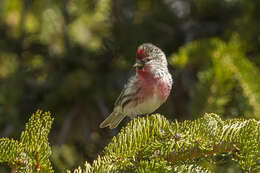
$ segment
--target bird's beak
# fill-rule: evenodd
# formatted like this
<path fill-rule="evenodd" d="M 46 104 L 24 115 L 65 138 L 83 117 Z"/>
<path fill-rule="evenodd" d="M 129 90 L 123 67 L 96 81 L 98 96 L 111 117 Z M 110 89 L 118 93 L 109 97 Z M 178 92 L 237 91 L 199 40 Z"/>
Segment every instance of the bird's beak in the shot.
<path fill-rule="evenodd" d="M 144 66 L 144 62 L 140 61 L 141 60 L 136 60 L 136 62 L 133 67 L 137 68 L 138 69 L 142 69 Z"/>

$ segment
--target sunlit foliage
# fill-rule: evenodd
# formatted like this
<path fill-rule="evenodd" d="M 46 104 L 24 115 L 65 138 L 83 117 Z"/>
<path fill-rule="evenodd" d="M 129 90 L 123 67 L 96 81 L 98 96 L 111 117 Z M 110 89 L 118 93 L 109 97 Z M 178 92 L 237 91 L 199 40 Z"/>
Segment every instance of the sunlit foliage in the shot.
<path fill-rule="evenodd" d="M 158 114 L 141 118 L 137 118 L 122 129 L 118 135 L 113 138 L 109 145 L 105 148 L 103 156 L 99 156 L 92 164 L 86 163 L 85 168 L 78 168 L 73 173 L 104 172 L 137 172 L 141 173 L 156 172 L 164 173 L 169 172 L 188 172 L 192 173 L 201 172 L 214 172 L 219 170 L 214 166 L 220 157 L 234 160 L 239 166 L 233 168 L 233 170 L 247 172 L 259 172 L 260 150 L 259 152 L 260 142 L 260 125 L 258 121 L 254 120 L 235 119 L 223 121 L 215 114 L 205 114 L 202 118 L 192 121 L 188 121 L 180 122 L 176 121 L 172 122 L 167 121 L 164 117 Z"/>
<path fill-rule="evenodd" d="M 76 166 L 85 161 L 92 162 L 117 132 L 98 129 L 98 124 L 113 110 L 113 104 L 130 74 L 129 72 L 135 60 L 135 52 L 138 45 L 144 42 L 151 42 L 163 49 L 168 57 L 170 71 L 173 75 L 174 83 L 173 90 L 168 100 L 157 112 L 161 113 L 169 119 L 176 119 L 180 120 L 193 119 L 206 112 L 214 112 L 226 118 L 242 117 L 259 119 L 260 115 L 259 98 L 260 36 L 259 12 L 260 1 L 230 0 L 157 0 L 61 0 L 0 0 L 0 136 L 17 138 L 29 116 L 28 112 L 31 112 L 40 108 L 54 112 L 56 120 L 50 138 L 52 142 L 54 154 L 52 158 L 54 170 L 61 172 Z M 73 159 L 66 157 L 66 155 L 74 155 Z M 4 168 L 0 168 L 0 172 L 6 172 Z M 124 121 L 121 126 L 125 125 Z"/>

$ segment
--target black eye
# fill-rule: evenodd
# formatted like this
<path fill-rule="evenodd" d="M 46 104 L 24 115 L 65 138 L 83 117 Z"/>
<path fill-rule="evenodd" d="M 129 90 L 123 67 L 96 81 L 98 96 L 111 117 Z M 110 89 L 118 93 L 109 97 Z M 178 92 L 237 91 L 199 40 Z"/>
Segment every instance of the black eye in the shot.
<path fill-rule="evenodd" d="M 147 58 L 146 57 L 145 62 L 148 62 L 152 60 L 152 58 Z"/>

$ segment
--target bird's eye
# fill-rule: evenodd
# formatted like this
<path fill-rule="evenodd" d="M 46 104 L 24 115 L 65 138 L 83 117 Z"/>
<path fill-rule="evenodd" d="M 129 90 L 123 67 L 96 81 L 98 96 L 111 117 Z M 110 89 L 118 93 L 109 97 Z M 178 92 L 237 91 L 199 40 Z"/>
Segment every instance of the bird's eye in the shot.
<path fill-rule="evenodd" d="M 152 58 L 146 58 L 145 62 L 148 62 L 152 60 Z"/>

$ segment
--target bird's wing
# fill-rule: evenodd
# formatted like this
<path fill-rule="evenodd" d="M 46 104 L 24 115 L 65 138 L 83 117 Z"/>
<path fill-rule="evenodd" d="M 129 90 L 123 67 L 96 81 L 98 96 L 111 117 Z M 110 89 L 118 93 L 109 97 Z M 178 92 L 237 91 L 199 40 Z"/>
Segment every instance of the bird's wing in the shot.
<path fill-rule="evenodd" d="M 138 82 L 136 74 L 135 76 L 131 77 L 128 81 L 124 86 L 124 87 L 116 101 L 114 105 L 115 105 L 115 107 L 119 106 L 123 107 L 128 103 L 130 102 L 131 98 L 137 94 L 140 90 L 141 89 L 137 86 Z"/>

